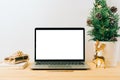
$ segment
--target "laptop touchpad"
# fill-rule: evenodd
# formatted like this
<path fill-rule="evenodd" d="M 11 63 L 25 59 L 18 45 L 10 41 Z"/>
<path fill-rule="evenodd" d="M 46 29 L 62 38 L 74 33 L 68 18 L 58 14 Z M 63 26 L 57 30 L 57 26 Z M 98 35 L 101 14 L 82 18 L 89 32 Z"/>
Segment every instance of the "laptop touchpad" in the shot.
<path fill-rule="evenodd" d="M 57 68 L 66 68 L 64 67 L 69 68 L 67 67 L 71 68 L 71 66 L 69 65 L 49 65 L 48 67 L 52 68 L 50 67 L 54 68 L 52 67 Z"/>

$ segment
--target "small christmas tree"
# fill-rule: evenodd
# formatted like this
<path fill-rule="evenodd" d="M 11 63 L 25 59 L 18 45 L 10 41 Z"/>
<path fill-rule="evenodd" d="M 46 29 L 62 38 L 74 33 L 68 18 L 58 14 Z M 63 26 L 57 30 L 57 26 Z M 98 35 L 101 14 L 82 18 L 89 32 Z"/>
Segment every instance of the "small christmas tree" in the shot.
<path fill-rule="evenodd" d="M 87 20 L 87 25 L 91 27 L 92 27 L 92 29 L 88 31 L 88 35 L 92 36 L 92 40 L 107 41 L 117 41 L 117 37 L 120 36 L 118 33 L 118 31 L 120 27 L 118 26 L 119 16 L 116 12 L 117 12 L 117 8 L 113 6 L 114 7 L 108 7 L 106 3 L 106 0 L 95 0 L 94 7 L 89 18 Z"/>

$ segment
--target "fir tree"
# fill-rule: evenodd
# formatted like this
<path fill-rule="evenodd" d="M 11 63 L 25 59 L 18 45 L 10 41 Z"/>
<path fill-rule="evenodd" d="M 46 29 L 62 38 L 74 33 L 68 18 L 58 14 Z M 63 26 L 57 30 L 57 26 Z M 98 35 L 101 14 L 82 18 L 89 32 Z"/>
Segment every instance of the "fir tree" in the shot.
<path fill-rule="evenodd" d="M 118 31 L 120 27 L 118 26 L 119 16 L 117 12 L 117 8 L 113 6 L 114 7 L 108 7 L 106 3 L 106 0 L 95 0 L 94 6 L 91 12 L 91 14 L 87 21 L 88 27 L 89 25 L 92 29 L 88 31 L 88 35 L 92 36 L 92 40 L 107 41 L 117 41 L 117 37 L 120 36 L 118 33 Z"/>

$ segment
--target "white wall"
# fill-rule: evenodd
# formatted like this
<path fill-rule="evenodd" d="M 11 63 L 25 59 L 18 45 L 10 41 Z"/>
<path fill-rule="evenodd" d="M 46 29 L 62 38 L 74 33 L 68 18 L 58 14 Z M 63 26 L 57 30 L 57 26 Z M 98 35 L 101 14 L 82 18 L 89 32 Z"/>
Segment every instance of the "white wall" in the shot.
<path fill-rule="evenodd" d="M 0 0 L 0 60 L 3 60 L 3 58 L 10 55 L 18 50 L 21 50 L 30 55 L 31 59 L 33 59 L 34 51 L 34 29 L 35 27 L 44 26 L 76 26 L 85 27 L 86 29 L 90 28 L 86 26 L 86 20 L 90 13 L 91 9 L 93 6 L 93 4 L 94 0 Z M 86 54 L 87 60 L 91 60 L 91 59 L 93 56 L 92 47 L 90 42 L 88 42 L 89 36 L 86 36 Z M 119 10 L 120 12 L 120 7 L 119 5 L 120 1 L 114 0 L 108 0 L 109 4 L 118 4 Z"/>

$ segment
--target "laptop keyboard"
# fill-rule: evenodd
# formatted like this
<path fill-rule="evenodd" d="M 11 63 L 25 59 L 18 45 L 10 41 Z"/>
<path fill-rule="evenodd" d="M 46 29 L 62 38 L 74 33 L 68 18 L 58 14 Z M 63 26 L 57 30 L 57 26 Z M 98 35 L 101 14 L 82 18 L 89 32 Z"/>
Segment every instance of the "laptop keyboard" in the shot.
<path fill-rule="evenodd" d="M 72 61 L 67 62 L 69 61 L 39 61 L 41 62 L 36 62 L 36 65 L 84 65 L 84 62 L 80 62 Z"/>

